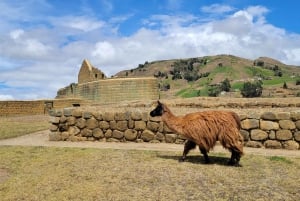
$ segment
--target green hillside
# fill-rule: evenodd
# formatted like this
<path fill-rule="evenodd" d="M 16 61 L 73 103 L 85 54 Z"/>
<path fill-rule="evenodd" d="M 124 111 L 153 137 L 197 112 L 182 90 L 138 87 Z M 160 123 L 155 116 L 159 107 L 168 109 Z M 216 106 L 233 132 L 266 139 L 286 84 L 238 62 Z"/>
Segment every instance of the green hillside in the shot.
<path fill-rule="evenodd" d="M 230 82 L 231 88 L 229 93 L 221 93 L 225 96 L 232 96 L 236 97 L 240 96 L 240 90 L 245 82 L 260 80 L 263 82 L 263 92 L 262 96 L 286 96 L 297 96 L 300 92 L 300 86 L 296 85 L 296 81 L 300 79 L 300 67 L 298 66 L 287 65 L 273 59 L 265 57 L 261 57 L 255 60 L 251 60 L 230 55 L 219 55 L 215 56 L 209 56 L 193 58 L 168 60 L 148 62 L 147 61 L 143 64 L 139 64 L 138 67 L 129 70 L 121 71 L 115 75 L 119 77 L 129 77 L 156 76 L 160 83 L 161 93 L 161 97 L 165 98 L 180 97 L 185 97 L 208 96 L 208 92 L 213 87 L 218 85 L 226 79 Z M 283 89 L 283 84 L 286 83 L 287 88 Z"/>

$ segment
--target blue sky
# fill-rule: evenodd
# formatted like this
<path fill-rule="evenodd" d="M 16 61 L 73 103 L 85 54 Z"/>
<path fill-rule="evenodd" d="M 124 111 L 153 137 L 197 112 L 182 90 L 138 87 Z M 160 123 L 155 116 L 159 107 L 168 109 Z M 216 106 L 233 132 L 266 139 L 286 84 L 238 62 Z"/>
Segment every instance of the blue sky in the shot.
<path fill-rule="evenodd" d="M 300 65 L 300 27 L 298 21 L 300 17 L 299 11 L 300 1 L 288 0 L 284 1 L 278 0 L 225 0 L 221 1 L 211 0 L 28 0 L 24 1 L 16 0 L 0 0 L 0 100 L 26 100 L 50 98 L 54 98 L 58 89 L 77 81 L 78 72 L 83 59 L 87 59 L 95 66 L 102 70 L 106 75 L 110 76 L 122 70 L 134 68 L 146 61 L 152 61 L 166 59 L 197 57 L 221 54 L 231 54 L 250 59 L 255 59 L 261 56 L 271 57 L 287 64 Z"/>

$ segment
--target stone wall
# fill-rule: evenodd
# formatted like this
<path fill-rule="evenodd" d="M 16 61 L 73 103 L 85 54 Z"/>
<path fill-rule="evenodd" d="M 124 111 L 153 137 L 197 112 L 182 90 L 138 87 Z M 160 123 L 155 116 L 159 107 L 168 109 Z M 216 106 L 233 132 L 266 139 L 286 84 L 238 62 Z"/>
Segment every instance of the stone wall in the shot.
<path fill-rule="evenodd" d="M 88 104 L 88 102 L 83 100 L 75 99 L 54 99 L 49 100 L 45 100 L 27 101 L 0 101 L 0 116 L 4 116 L 23 115 L 31 115 L 44 114 L 48 114 L 48 111 L 52 109 L 58 108 L 62 108 Z"/>
<path fill-rule="evenodd" d="M 119 79 L 107 79 L 91 82 L 79 84 L 72 84 L 69 86 L 59 90 L 57 94 L 57 98 L 77 98 L 89 100 L 94 101 L 98 103 L 114 103 L 122 101 L 143 100 L 155 100 L 159 98 L 159 92 L 157 80 L 156 78 L 121 78 Z"/>
<path fill-rule="evenodd" d="M 50 122 L 51 122 L 49 139 L 53 141 L 67 140 L 68 141 L 92 141 L 125 142 L 125 141 L 158 143 L 162 142 L 171 143 L 184 143 L 185 138 L 169 130 L 163 123 L 159 117 L 154 118 L 149 116 L 149 111 L 143 111 L 136 109 L 115 112 L 109 111 L 83 110 L 70 108 L 66 108 L 62 110 L 52 110 Z M 250 115 L 240 114 L 242 127 L 241 132 L 245 141 L 245 146 L 257 147 L 293 149 L 295 150 L 299 149 L 300 137 L 300 110 L 293 112 L 265 112 L 261 114 L 252 114 Z"/>

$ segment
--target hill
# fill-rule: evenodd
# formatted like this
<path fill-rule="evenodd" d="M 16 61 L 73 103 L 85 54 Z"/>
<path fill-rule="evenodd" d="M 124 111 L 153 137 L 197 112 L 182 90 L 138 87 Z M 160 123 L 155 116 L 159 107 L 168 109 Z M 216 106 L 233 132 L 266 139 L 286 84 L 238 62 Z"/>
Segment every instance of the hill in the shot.
<path fill-rule="evenodd" d="M 138 67 L 132 69 L 119 72 L 114 76 L 121 77 L 130 77 L 153 76 L 157 77 L 160 81 L 161 95 L 163 98 L 184 97 L 207 96 L 209 87 L 217 85 L 226 79 L 230 80 L 231 92 L 224 95 L 237 97 L 240 96 L 239 90 L 240 90 L 245 82 L 249 81 L 262 80 L 263 82 L 263 96 L 279 97 L 296 96 L 300 94 L 300 86 L 295 84 L 300 77 L 300 66 L 287 65 L 274 59 L 266 57 L 261 57 L 254 60 L 247 59 L 231 55 L 217 55 L 215 56 L 208 56 L 193 58 L 166 60 L 147 62 L 138 65 Z M 283 83 L 287 83 L 287 88 L 283 88 Z"/>

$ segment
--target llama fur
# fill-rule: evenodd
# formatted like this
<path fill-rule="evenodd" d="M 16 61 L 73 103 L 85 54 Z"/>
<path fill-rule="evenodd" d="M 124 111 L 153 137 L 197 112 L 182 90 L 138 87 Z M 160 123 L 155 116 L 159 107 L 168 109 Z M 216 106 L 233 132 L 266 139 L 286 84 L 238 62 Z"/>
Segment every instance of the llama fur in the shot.
<path fill-rule="evenodd" d="M 185 144 L 183 155 L 180 161 L 184 161 L 189 151 L 194 148 L 198 145 L 201 152 L 204 156 L 205 162 L 209 163 L 209 159 L 207 154 L 215 145 L 219 140 L 223 147 L 227 149 L 232 152 L 231 158 L 229 162 L 230 165 L 239 165 L 240 158 L 243 154 L 243 138 L 239 131 L 241 127 L 239 116 L 235 113 L 231 111 L 205 111 L 193 113 L 186 114 L 185 116 L 175 116 L 167 106 L 163 104 L 158 101 L 157 107 L 152 111 L 150 113 L 151 116 L 161 116 L 162 120 L 166 126 L 174 132 L 182 135 L 186 137 L 187 141 Z"/>

